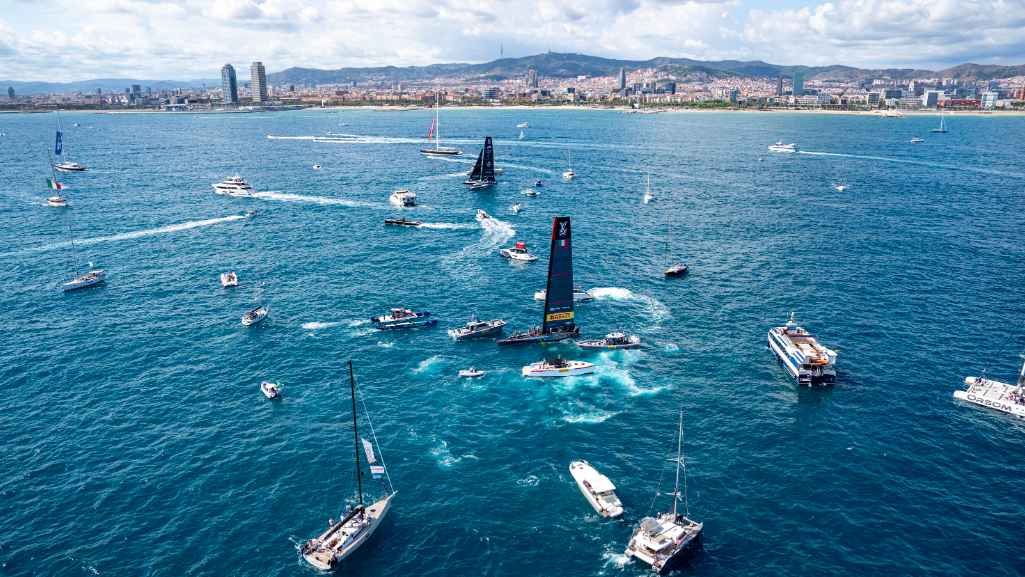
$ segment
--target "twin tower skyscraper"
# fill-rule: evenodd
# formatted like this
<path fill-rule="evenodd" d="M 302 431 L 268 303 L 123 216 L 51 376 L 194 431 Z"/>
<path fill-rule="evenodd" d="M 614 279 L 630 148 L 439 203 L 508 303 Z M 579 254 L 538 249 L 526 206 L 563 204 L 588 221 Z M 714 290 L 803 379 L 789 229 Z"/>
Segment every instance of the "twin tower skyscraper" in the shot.
<path fill-rule="evenodd" d="M 253 62 L 251 66 L 251 84 L 254 103 L 263 103 L 269 101 L 265 68 L 261 62 Z M 229 63 L 223 66 L 221 72 L 223 99 L 224 103 L 238 103 L 238 89 L 235 68 Z"/>

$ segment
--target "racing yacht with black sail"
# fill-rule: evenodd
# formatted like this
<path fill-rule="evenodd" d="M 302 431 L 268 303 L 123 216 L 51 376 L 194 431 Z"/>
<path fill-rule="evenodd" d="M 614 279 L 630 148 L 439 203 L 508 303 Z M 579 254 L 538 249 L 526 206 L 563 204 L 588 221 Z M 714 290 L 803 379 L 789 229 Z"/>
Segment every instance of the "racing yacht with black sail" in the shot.
<path fill-rule="evenodd" d="M 358 504 L 347 506 L 345 516 L 337 523 L 332 522 L 330 528 L 318 537 L 309 540 L 301 548 L 302 555 L 313 566 L 322 570 L 331 570 L 366 542 L 382 522 L 390 507 L 391 501 L 396 493 L 385 468 L 379 444 L 371 424 L 363 394 L 359 392 L 359 412 L 357 408 L 357 394 L 351 360 L 349 361 L 354 433 L 355 475 L 357 483 Z M 365 453 L 372 477 L 381 480 L 383 497 L 370 505 L 364 505 L 360 456 L 361 444 Z M 374 442 L 360 437 L 359 424 L 361 420 L 365 421 L 365 428 Z M 374 451 L 374 444 L 377 444 L 377 456 Z M 380 454 L 380 465 L 374 465 L 378 460 Z"/>
<path fill-rule="evenodd" d="M 484 188 L 496 184 L 493 153 L 492 137 L 486 137 L 484 145 L 470 174 L 470 178 L 463 184 L 469 185 L 466 190 L 474 190 Z"/>
<path fill-rule="evenodd" d="M 543 319 L 540 327 L 536 326 L 525 332 L 519 332 L 496 342 L 501 345 L 526 342 L 557 341 L 579 336 L 579 328 L 574 321 L 574 293 L 570 217 L 555 217 L 553 227 Z"/>

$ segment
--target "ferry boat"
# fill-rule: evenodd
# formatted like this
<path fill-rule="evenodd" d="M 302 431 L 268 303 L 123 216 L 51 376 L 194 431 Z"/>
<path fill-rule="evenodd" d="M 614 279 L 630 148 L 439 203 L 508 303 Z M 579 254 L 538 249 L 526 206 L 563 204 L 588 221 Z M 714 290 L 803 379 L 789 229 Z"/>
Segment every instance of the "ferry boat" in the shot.
<path fill-rule="evenodd" d="M 454 340 L 458 341 L 481 336 L 488 336 L 502 331 L 507 322 L 500 319 L 494 319 L 487 321 L 476 320 L 475 313 L 473 313 L 470 320 L 464 327 L 447 331 Z"/>
<path fill-rule="evenodd" d="M 401 207 L 406 206 L 416 206 L 418 203 L 417 195 L 413 192 L 408 190 L 400 190 L 393 192 L 389 199 L 391 203 Z"/>
<path fill-rule="evenodd" d="M 954 391 L 954 398 L 1015 415 L 1021 417 L 1025 417 L 1025 364 L 1023 364 L 1017 383 L 1013 385 L 986 379 L 981 376 L 977 377 L 967 377 L 964 384 L 969 388 L 965 391 Z"/>
<path fill-rule="evenodd" d="M 577 343 L 577 347 L 588 349 L 619 349 L 636 348 L 641 346 L 641 342 L 639 337 L 635 335 L 627 337 L 623 332 L 618 331 L 607 335 L 604 339 L 585 340 Z"/>
<path fill-rule="evenodd" d="M 827 349 L 818 342 L 816 337 L 795 324 L 793 312 L 786 326 L 771 328 L 768 333 L 769 347 L 791 376 L 801 385 L 812 385 L 816 384 L 831 385 L 835 383 L 836 374 L 834 365 L 837 355 L 836 351 Z"/>
<path fill-rule="evenodd" d="M 524 242 L 517 242 L 515 248 L 501 249 L 500 252 L 501 257 L 515 260 L 528 261 L 532 261 L 537 260 L 537 256 L 530 253 L 526 247 Z"/>
<path fill-rule="evenodd" d="M 541 361 L 523 367 L 522 371 L 522 375 L 526 377 L 567 377 L 595 373 L 596 364 L 582 361 L 565 360 L 561 358 L 557 358 L 552 360 L 544 359 Z"/>
<path fill-rule="evenodd" d="M 774 145 L 768 147 L 769 150 L 775 152 L 782 152 L 793 153 L 797 152 L 796 144 L 793 143 L 786 145 L 783 144 L 782 139 Z"/>
<path fill-rule="evenodd" d="M 225 194 L 230 196 L 243 197 L 249 197 L 253 195 L 253 188 L 242 179 L 237 172 L 236 175 L 220 183 L 211 184 L 218 194 Z"/>
<path fill-rule="evenodd" d="M 616 496 L 614 484 L 605 476 L 599 473 L 586 461 L 574 461 L 570 463 L 569 470 L 581 492 L 596 511 L 603 516 L 612 518 L 620 516 L 624 511 L 620 499 Z"/>

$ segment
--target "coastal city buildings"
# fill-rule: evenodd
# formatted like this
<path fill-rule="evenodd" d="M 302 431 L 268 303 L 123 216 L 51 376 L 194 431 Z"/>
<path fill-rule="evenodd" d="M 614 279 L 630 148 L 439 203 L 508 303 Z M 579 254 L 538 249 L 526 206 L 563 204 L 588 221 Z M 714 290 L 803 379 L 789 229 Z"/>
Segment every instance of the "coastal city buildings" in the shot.
<path fill-rule="evenodd" d="M 9 86 L 7 90 L 9 99 L 14 100 L 15 98 L 15 91 L 13 87 Z"/>
<path fill-rule="evenodd" d="M 253 62 L 251 66 L 251 76 L 252 98 L 254 102 L 264 103 L 269 101 L 266 74 L 264 66 L 262 62 Z"/>
<path fill-rule="evenodd" d="M 792 95 L 795 97 L 801 97 L 804 93 L 804 76 L 803 72 L 795 72 L 793 76 L 793 86 Z"/>
<path fill-rule="evenodd" d="M 224 103 L 231 104 L 238 104 L 238 94 L 236 74 L 235 70 L 229 62 L 223 66 L 221 70 L 221 74 L 222 96 Z"/>

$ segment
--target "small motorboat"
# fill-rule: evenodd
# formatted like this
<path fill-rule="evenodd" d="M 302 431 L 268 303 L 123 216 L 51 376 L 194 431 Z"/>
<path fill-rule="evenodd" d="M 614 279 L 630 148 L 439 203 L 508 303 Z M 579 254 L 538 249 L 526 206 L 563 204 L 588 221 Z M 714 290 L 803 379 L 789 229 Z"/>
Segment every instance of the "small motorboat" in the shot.
<path fill-rule="evenodd" d="M 577 346 L 587 349 L 616 349 L 635 348 L 641 345 L 639 336 L 631 336 L 627 337 L 624 333 L 617 330 L 616 332 L 609 334 L 603 339 L 586 340 L 578 342 Z"/>
<path fill-rule="evenodd" d="M 793 143 L 786 145 L 783 144 L 782 139 L 774 145 L 768 147 L 769 150 L 775 152 L 784 152 L 793 153 L 797 152 L 796 148 L 796 144 Z"/>
<path fill-rule="evenodd" d="M 260 388 L 263 393 L 268 399 L 272 399 L 277 398 L 280 396 L 281 383 L 273 383 L 265 381 L 261 383 Z"/>
<path fill-rule="evenodd" d="M 75 123 L 74 126 L 80 126 L 80 125 L 79 123 Z"/>
<path fill-rule="evenodd" d="M 431 314 L 429 311 L 416 312 L 406 309 L 396 308 L 392 308 L 389 313 L 378 317 L 371 317 L 369 321 L 383 324 L 409 322 L 418 318 L 427 317 Z"/>
<path fill-rule="evenodd" d="M 487 321 L 477 320 L 474 312 L 465 327 L 449 330 L 448 333 L 454 340 L 459 341 L 481 336 L 489 336 L 501 332 L 507 322 L 500 319 L 494 319 Z"/>
<path fill-rule="evenodd" d="M 518 214 L 518 211 L 519 213 L 521 207 L 520 203 L 515 203 L 512 207 L 511 209 L 514 214 Z"/>
<path fill-rule="evenodd" d="M 462 370 L 458 372 L 460 377 L 470 378 L 481 377 L 487 374 L 483 371 L 476 370 L 472 365 L 468 370 Z"/>
<path fill-rule="evenodd" d="M 418 226 L 421 225 L 421 221 L 406 220 L 404 217 L 400 219 L 385 219 L 384 223 L 387 225 Z"/>
<path fill-rule="evenodd" d="M 244 214 L 243 215 L 244 218 L 252 218 L 261 214 L 262 214 L 262 211 L 249 211 Z"/>
<path fill-rule="evenodd" d="M 242 325 L 249 326 L 259 323 L 267 317 L 270 308 L 263 306 L 259 306 L 242 316 Z"/>
<path fill-rule="evenodd" d="M 538 191 L 529 188 L 522 191 L 523 195 L 534 197 L 538 196 Z"/>
<path fill-rule="evenodd" d="M 320 170 L 322 167 L 322 165 L 320 164 L 314 164 L 312 168 L 316 170 Z"/>
<path fill-rule="evenodd" d="M 582 361 L 563 360 L 561 357 L 553 360 L 542 359 L 542 361 L 523 367 L 522 371 L 522 375 L 526 377 L 564 377 L 588 374 L 593 374 L 596 368 L 595 364 Z"/>
<path fill-rule="evenodd" d="M 594 294 L 591 293 L 579 286 L 573 286 L 573 301 L 587 301 L 595 298 Z M 545 301 L 547 296 L 547 289 L 543 289 L 535 293 L 534 298 L 536 300 Z"/>
<path fill-rule="evenodd" d="M 530 128 L 530 127 L 529 123 L 525 122 L 524 123 L 518 124 L 517 127 L 522 128 Z"/>
<path fill-rule="evenodd" d="M 232 272 L 221 273 L 220 277 L 222 285 L 224 288 L 237 286 L 238 282 L 236 274 Z"/>
<path fill-rule="evenodd" d="M 83 171 L 87 168 L 74 162 L 65 162 L 63 163 L 59 163 L 52 165 L 58 170 L 67 171 L 71 172 L 78 171 Z"/>
<path fill-rule="evenodd" d="M 62 291 L 66 292 L 72 290 L 82 288 L 96 284 L 105 280 L 105 270 L 94 270 L 88 272 L 86 275 L 80 276 L 62 285 Z"/>
<path fill-rule="evenodd" d="M 514 260 L 529 261 L 537 260 L 537 256 L 529 253 L 524 242 L 517 242 L 515 248 L 504 249 L 500 250 L 500 256 Z"/>
<path fill-rule="evenodd" d="M 624 510 L 622 503 L 615 493 L 615 486 L 607 477 L 599 473 L 586 461 L 572 461 L 569 469 L 580 490 L 592 507 L 603 516 L 611 518 L 621 516 Z"/>
<path fill-rule="evenodd" d="M 484 211 L 485 210 L 478 209 L 476 219 L 481 222 L 490 218 L 492 218 L 489 214 Z"/>
<path fill-rule="evenodd" d="M 417 195 L 413 192 L 408 190 L 397 190 L 390 196 L 389 201 L 393 204 L 401 207 L 412 206 L 416 206 L 418 203 Z"/>
<path fill-rule="evenodd" d="M 541 179 L 537 179 L 534 185 L 536 187 L 542 187 L 543 185 L 543 184 Z"/>
<path fill-rule="evenodd" d="M 763 157 L 759 157 L 758 160 L 759 161 L 764 161 L 764 158 Z"/>

